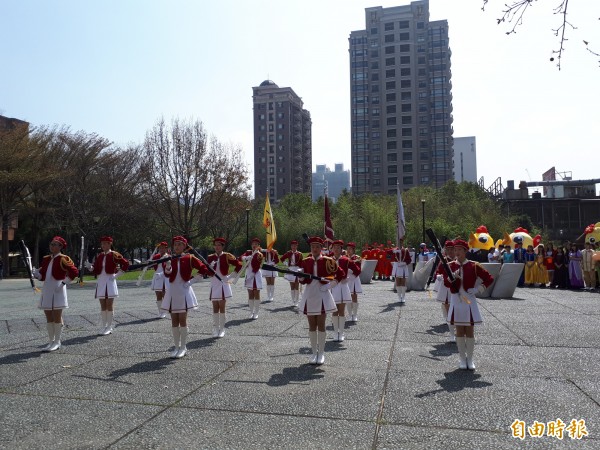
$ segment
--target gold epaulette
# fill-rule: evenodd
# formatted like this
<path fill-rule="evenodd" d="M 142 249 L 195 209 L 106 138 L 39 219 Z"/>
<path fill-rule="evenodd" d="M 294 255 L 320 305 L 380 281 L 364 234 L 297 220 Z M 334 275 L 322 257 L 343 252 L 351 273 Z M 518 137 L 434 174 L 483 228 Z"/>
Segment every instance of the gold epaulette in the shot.
<path fill-rule="evenodd" d="M 68 256 L 66 255 L 62 255 L 60 262 L 61 268 L 71 267 L 75 267 L 73 260 Z"/>
<path fill-rule="evenodd" d="M 321 257 L 325 259 L 325 264 L 328 275 L 329 274 L 335 273 L 337 271 L 338 265 L 336 261 L 332 258 L 327 256 L 323 256 Z"/>

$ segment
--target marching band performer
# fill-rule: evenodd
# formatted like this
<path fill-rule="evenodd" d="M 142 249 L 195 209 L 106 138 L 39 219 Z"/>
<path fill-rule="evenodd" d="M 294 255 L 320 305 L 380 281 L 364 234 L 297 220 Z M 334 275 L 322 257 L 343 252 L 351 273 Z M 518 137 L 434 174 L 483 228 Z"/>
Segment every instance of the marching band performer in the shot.
<path fill-rule="evenodd" d="M 333 341 L 338 342 L 342 342 L 346 339 L 344 333 L 345 327 L 345 303 L 352 304 L 352 299 L 349 284 L 349 274 L 353 274 L 360 273 L 360 268 L 355 262 L 350 260 L 347 256 L 342 256 L 342 249 L 345 243 L 341 240 L 335 240 L 332 244 L 333 259 L 335 260 L 339 268 L 343 269 L 344 275 L 338 284 L 332 288 L 331 292 L 337 307 L 337 311 L 332 314 L 332 318 L 334 333 Z"/>
<path fill-rule="evenodd" d="M 358 271 L 348 275 L 348 283 L 352 301 L 349 305 L 349 320 L 353 323 L 358 321 L 357 313 L 358 309 L 358 294 L 362 293 L 362 285 L 360 280 L 361 266 L 361 258 L 355 253 L 356 245 L 353 241 L 346 244 L 346 252 L 349 259 L 356 264 Z"/>
<path fill-rule="evenodd" d="M 451 282 L 447 273 L 444 273 L 444 285 L 450 289 L 451 295 L 450 306 L 447 319 L 450 325 L 456 325 L 456 341 L 459 353 L 459 369 L 475 370 L 475 366 L 473 358 L 474 348 L 474 326 L 483 322 L 478 306 L 475 295 L 491 285 L 494 279 L 491 275 L 481 264 L 466 259 L 466 254 L 468 250 L 468 243 L 461 239 L 455 239 L 454 246 L 456 260 L 449 263 L 450 268 L 453 272 L 455 280 Z"/>
<path fill-rule="evenodd" d="M 197 308 L 198 304 L 195 294 L 191 287 L 192 284 L 202 279 L 209 271 L 205 265 L 196 257 L 185 252 L 188 246 L 188 240 L 182 236 L 175 236 L 172 241 L 173 252 L 178 258 L 164 262 L 164 274 L 168 276 L 169 282 L 162 304 L 162 309 L 169 312 L 171 316 L 172 333 L 175 347 L 170 358 L 181 358 L 186 355 L 187 351 L 186 343 L 188 334 L 187 321 L 187 314 L 188 310 Z M 197 274 L 192 277 L 192 270 L 197 269 Z"/>
<path fill-rule="evenodd" d="M 97 283 L 95 297 L 99 300 L 101 309 L 102 327 L 99 335 L 107 335 L 113 332 L 114 299 L 119 296 L 116 279 L 126 271 L 130 262 L 119 253 L 111 249 L 113 242 L 113 238 L 109 236 L 104 236 L 100 238 L 101 253 L 97 255 L 93 265 L 86 261 L 85 265 L 97 278 Z"/>
<path fill-rule="evenodd" d="M 157 264 L 153 266 L 155 272 L 152 279 L 151 288 L 156 293 L 156 302 L 158 310 L 158 316 L 161 318 L 166 318 L 166 312 L 162 308 L 162 301 L 165 295 L 166 283 L 166 278 L 164 274 L 164 269 L 162 264 Z M 158 251 L 152 258 L 154 261 L 168 256 L 168 244 L 165 240 L 158 244 Z"/>
<path fill-rule="evenodd" d="M 266 289 L 267 291 L 267 301 L 272 302 L 274 299 L 274 288 L 275 280 L 278 275 L 276 271 L 271 271 L 262 269 L 262 274 L 265 278 L 267 283 Z M 275 265 L 280 262 L 279 253 L 274 249 L 263 249 L 262 251 L 264 258 L 263 264 L 264 263 L 271 265 Z"/>
<path fill-rule="evenodd" d="M 260 304 L 260 291 L 262 288 L 262 278 L 261 267 L 263 260 L 263 255 L 260 246 L 260 240 L 257 238 L 253 238 L 251 242 L 252 249 L 247 251 L 239 258 L 244 261 L 246 266 L 245 279 L 245 285 L 248 291 L 248 302 L 250 310 L 250 319 L 258 319 L 258 315 Z"/>
<path fill-rule="evenodd" d="M 443 281 L 444 269 L 441 261 L 436 271 L 436 279 L 437 293 L 436 300 L 441 303 L 441 307 L 444 320 L 447 320 L 450 303 L 450 290 L 444 285 Z M 448 263 L 454 260 L 454 241 L 451 240 L 447 240 L 444 245 L 446 259 Z M 454 342 L 456 341 L 455 334 L 455 325 L 448 323 L 451 340 Z M 438 283 L 438 279 L 441 281 Z"/>
<path fill-rule="evenodd" d="M 331 281 L 319 281 L 308 278 L 302 278 L 300 282 L 306 285 L 298 308 L 307 316 L 312 354 L 309 360 L 310 364 L 323 364 L 325 360 L 324 353 L 326 337 L 325 325 L 326 321 L 326 314 L 336 312 L 337 308 L 330 291 L 339 282 L 344 278 L 345 273 L 332 258 L 321 255 L 324 240 L 319 237 L 310 237 L 309 241 L 311 249 L 311 254 L 301 261 L 302 272 L 324 278 L 331 278 Z"/>
<path fill-rule="evenodd" d="M 44 310 L 47 322 L 47 328 L 49 339 L 48 345 L 41 350 L 45 352 L 51 352 L 57 350 L 61 347 L 62 319 L 62 310 L 68 307 L 66 284 L 70 282 L 78 276 L 78 271 L 70 257 L 61 253 L 62 249 L 66 248 L 66 242 L 61 236 L 54 236 L 49 245 L 51 254 L 44 256 L 40 269 L 33 269 L 33 274 L 35 278 L 44 282 L 38 307 Z"/>
<path fill-rule="evenodd" d="M 405 303 L 405 296 L 407 289 L 407 282 L 409 274 L 411 259 L 411 257 L 409 249 L 403 246 L 403 240 L 400 240 L 397 248 L 390 250 L 392 256 L 393 266 L 392 276 L 394 277 L 395 281 L 396 290 L 400 303 Z"/>
<path fill-rule="evenodd" d="M 287 251 L 280 259 L 288 268 L 289 270 L 298 271 L 300 270 L 300 265 L 303 258 L 303 254 L 297 250 L 298 246 L 298 241 L 293 239 L 290 243 L 291 250 Z M 292 304 L 297 307 L 299 300 L 299 278 L 292 274 L 285 274 L 284 278 L 290 283 Z"/>
<path fill-rule="evenodd" d="M 231 286 L 228 282 L 230 278 L 229 271 L 229 265 L 234 267 L 233 275 L 238 275 L 242 267 L 242 265 L 233 254 L 223 251 L 227 242 L 225 238 L 221 237 L 216 237 L 213 242 L 215 253 L 209 255 L 207 261 L 212 269 L 221 277 L 220 281 L 211 271 L 211 283 L 210 298 L 213 308 L 213 337 L 224 337 L 225 333 L 226 311 L 225 313 L 226 300 L 232 297 L 232 291 Z"/>

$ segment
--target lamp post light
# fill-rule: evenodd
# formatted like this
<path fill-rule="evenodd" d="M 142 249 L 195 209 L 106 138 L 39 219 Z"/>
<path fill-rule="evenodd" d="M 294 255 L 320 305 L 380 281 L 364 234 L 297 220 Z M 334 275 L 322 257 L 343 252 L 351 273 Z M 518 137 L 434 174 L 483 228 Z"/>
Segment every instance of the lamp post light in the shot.
<path fill-rule="evenodd" d="M 425 204 L 426 200 L 424 199 L 421 200 L 422 206 L 422 242 L 425 242 Z"/>
<path fill-rule="evenodd" d="M 246 249 L 250 248 L 249 247 L 249 218 L 250 208 L 246 208 Z"/>

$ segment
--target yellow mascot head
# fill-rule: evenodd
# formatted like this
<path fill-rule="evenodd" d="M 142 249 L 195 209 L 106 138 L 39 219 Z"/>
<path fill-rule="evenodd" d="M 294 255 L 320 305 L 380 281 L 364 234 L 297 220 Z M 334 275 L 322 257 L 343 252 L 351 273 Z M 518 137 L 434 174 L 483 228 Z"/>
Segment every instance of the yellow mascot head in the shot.
<path fill-rule="evenodd" d="M 589 243 L 596 247 L 600 242 L 600 221 L 595 224 L 591 224 L 585 228 L 584 232 L 585 234 L 585 243 Z"/>
<path fill-rule="evenodd" d="M 521 227 L 515 229 L 513 233 L 509 234 L 505 233 L 503 243 L 505 245 L 510 245 L 513 249 L 515 246 L 515 244 L 522 244 L 522 248 L 526 249 L 530 245 L 536 248 L 540 244 L 541 240 L 541 236 L 539 235 L 535 236 L 535 238 L 532 238 L 527 230 Z"/>
<path fill-rule="evenodd" d="M 486 226 L 482 225 L 476 229 L 475 233 L 471 233 L 469 239 L 469 249 L 480 249 L 488 251 L 491 248 L 495 246 L 494 241 L 488 232 Z"/>

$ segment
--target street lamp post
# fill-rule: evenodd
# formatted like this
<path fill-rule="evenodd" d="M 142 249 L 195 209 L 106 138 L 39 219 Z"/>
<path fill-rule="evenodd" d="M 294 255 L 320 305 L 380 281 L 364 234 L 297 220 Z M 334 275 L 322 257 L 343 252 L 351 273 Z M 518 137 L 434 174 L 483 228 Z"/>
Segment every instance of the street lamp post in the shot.
<path fill-rule="evenodd" d="M 422 204 L 422 242 L 425 242 L 425 201 L 426 203 L 425 199 L 423 199 L 421 200 Z"/>
<path fill-rule="evenodd" d="M 249 218 L 250 208 L 246 208 L 246 247 L 248 250 L 249 246 Z"/>

